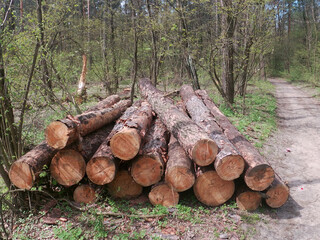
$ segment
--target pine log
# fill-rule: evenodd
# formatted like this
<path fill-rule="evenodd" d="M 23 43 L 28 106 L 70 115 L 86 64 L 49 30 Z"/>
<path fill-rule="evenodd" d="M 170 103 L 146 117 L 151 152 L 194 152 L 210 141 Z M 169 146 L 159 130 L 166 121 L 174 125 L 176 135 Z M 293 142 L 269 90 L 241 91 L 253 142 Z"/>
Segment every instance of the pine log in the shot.
<path fill-rule="evenodd" d="M 169 184 L 162 182 L 153 187 L 148 196 L 150 201 L 152 205 L 156 206 L 157 205 L 161 205 L 167 207 L 171 207 L 177 205 L 179 201 L 179 193 L 174 190 Z"/>
<path fill-rule="evenodd" d="M 86 164 L 84 159 L 82 155 L 78 152 L 72 149 L 63 149 L 56 153 L 51 162 L 50 169 L 51 176 L 60 184 L 64 186 L 71 186 L 78 183 L 83 178 L 85 174 Z"/>
<path fill-rule="evenodd" d="M 119 163 L 119 159 L 115 158 L 111 150 L 110 144 L 110 140 L 119 130 L 123 128 L 123 123 L 128 119 L 138 110 L 141 105 L 141 101 L 136 101 L 131 107 L 127 108 L 123 115 L 120 118 L 114 126 L 111 132 L 108 136 L 102 143 L 98 149 L 94 154 L 87 164 L 86 168 L 86 172 L 89 179 L 94 183 L 98 185 L 103 185 L 111 182 L 115 177 Z"/>
<path fill-rule="evenodd" d="M 196 173 L 197 177 L 194 185 L 193 186 L 193 190 L 198 200 L 206 205 L 211 206 L 218 206 L 224 203 L 231 198 L 235 190 L 235 185 L 233 181 L 228 181 L 221 179 L 212 166 L 208 166 L 206 167 L 198 167 Z"/>
<path fill-rule="evenodd" d="M 78 187 L 74 190 L 73 197 L 74 201 L 78 203 L 84 203 L 86 204 L 95 202 L 96 198 L 96 196 L 95 189 L 91 186 L 88 184 L 84 184 L 77 186 Z"/>
<path fill-rule="evenodd" d="M 191 159 L 196 163 L 201 166 L 205 166 L 211 164 L 214 160 L 218 152 L 218 148 L 215 142 L 211 140 L 209 135 L 196 124 L 189 118 L 184 114 L 167 98 L 158 90 L 152 85 L 149 79 L 141 79 L 139 83 L 140 92 L 148 101 L 152 106 L 153 110 L 155 111 L 167 128 L 179 142 L 181 146 L 185 149 Z"/>
<path fill-rule="evenodd" d="M 286 183 L 283 182 L 277 174 L 275 178 L 275 179 L 268 189 L 266 191 L 266 197 L 267 195 L 265 202 L 266 200 L 267 205 L 271 207 L 272 208 L 278 208 L 285 204 L 288 199 L 290 193 L 289 188 Z"/>
<path fill-rule="evenodd" d="M 185 104 L 187 110 L 192 119 L 197 124 L 206 131 L 215 142 L 218 146 L 220 150 L 216 157 L 214 164 L 216 170 L 218 174 L 222 179 L 227 180 L 233 180 L 240 177 L 245 167 L 245 163 L 243 158 L 235 147 L 227 138 L 223 133 L 221 129 L 215 121 L 209 110 L 205 105 L 202 100 L 197 97 L 192 87 L 188 85 L 183 85 L 180 90 L 180 94 Z"/>
<path fill-rule="evenodd" d="M 247 186 L 253 190 L 258 191 L 262 191 L 266 189 L 273 181 L 275 177 L 274 171 L 272 168 L 260 154 L 256 148 L 233 126 L 226 116 L 225 117 L 212 101 L 204 90 L 199 90 L 195 93 L 197 93 L 211 112 L 214 117 L 226 136 L 237 148 L 244 159 L 246 164 L 245 171 L 244 179 Z"/>
<path fill-rule="evenodd" d="M 9 177 L 12 183 L 17 187 L 21 189 L 31 189 L 38 177 L 41 171 L 43 170 L 44 166 L 49 166 L 51 160 L 57 151 L 57 150 L 53 149 L 52 147 L 48 146 L 46 142 L 43 142 L 31 150 L 12 164 L 9 171 Z"/>
<path fill-rule="evenodd" d="M 123 116 L 117 123 L 118 125 L 115 134 L 111 137 L 110 144 L 111 150 L 114 156 L 119 158 L 122 160 L 129 160 L 134 158 L 138 153 L 140 149 L 141 142 L 149 128 L 151 124 L 153 118 L 151 105 L 147 102 L 142 102 L 140 107 L 129 117 L 125 120 Z"/>
<path fill-rule="evenodd" d="M 239 180 L 236 185 L 236 201 L 237 205 L 240 210 L 253 211 L 255 210 L 261 205 L 262 197 L 260 192 L 253 191 L 249 188 L 246 185 L 244 181 L 239 179 Z"/>
<path fill-rule="evenodd" d="M 183 192 L 192 187 L 195 181 L 194 164 L 188 156 L 177 140 L 171 135 L 170 141 L 168 147 L 168 160 L 166 166 L 165 181 L 172 186 L 175 191 L 179 192 Z"/>
<path fill-rule="evenodd" d="M 76 116 L 72 119 L 65 119 L 53 122 L 48 125 L 45 132 L 48 145 L 56 149 L 62 149 L 73 142 L 79 139 L 79 135 L 84 136 L 91 132 L 96 130 L 120 117 L 127 107 L 131 105 L 131 102 L 127 100 L 122 100 L 111 107 L 96 111 L 87 112 Z"/>
<path fill-rule="evenodd" d="M 105 108 L 109 108 L 113 106 L 113 105 L 121 100 L 119 95 L 111 95 L 100 101 L 95 105 L 87 109 L 84 113 L 90 112 L 93 111 L 101 110 Z"/>
<path fill-rule="evenodd" d="M 159 118 L 157 117 L 152 126 L 147 133 L 144 139 L 144 144 L 138 157 L 132 163 L 130 172 L 134 180 L 140 185 L 145 187 L 150 186 L 160 181 L 165 169 L 165 161 L 167 153 L 167 146 L 169 138 L 169 133 L 164 125 Z"/>
<path fill-rule="evenodd" d="M 128 199 L 137 197 L 142 193 L 143 187 L 135 182 L 130 174 L 127 170 L 120 170 L 116 175 L 115 179 L 110 183 L 107 186 L 108 191 L 112 197 L 117 198 Z"/>

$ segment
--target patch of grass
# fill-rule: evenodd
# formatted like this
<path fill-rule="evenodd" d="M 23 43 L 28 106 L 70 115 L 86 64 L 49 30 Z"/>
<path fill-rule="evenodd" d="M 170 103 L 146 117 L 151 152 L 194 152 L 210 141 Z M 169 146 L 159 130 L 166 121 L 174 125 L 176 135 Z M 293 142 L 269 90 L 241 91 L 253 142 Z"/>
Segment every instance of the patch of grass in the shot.
<path fill-rule="evenodd" d="M 71 223 L 68 223 L 65 228 L 57 227 L 53 228 L 53 232 L 58 239 L 65 240 L 84 240 L 83 231 L 80 227 L 73 227 Z"/>

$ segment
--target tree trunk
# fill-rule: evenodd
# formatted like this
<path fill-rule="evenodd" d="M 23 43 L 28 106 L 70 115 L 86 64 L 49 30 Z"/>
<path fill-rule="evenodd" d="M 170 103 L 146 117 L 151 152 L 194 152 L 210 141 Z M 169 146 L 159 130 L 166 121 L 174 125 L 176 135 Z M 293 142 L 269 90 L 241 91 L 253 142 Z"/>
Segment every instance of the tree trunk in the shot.
<path fill-rule="evenodd" d="M 195 94 L 191 86 L 185 85 L 180 88 L 180 94 L 191 117 L 195 122 L 197 124 L 208 133 L 209 133 L 211 138 L 215 141 L 218 146 L 220 150 L 216 157 L 214 164 L 216 170 L 218 174 L 222 179 L 227 180 L 233 180 L 239 177 L 242 173 L 245 165 L 243 157 L 239 153 L 232 143 L 226 138 L 221 129 L 216 123 L 214 118 L 211 114 L 209 110 L 199 98 Z"/>
<path fill-rule="evenodd" d="M 49 146 L 48 146 L 46 142 L 43 142 L 37 146 L 19 159 L 13 163 L 10 169 L 9 174 L 10 179 L 13 184 L 17 187 L 21 189 L 31 189 L 38 177 L 44 166 L 49 166 L 51 160 L 57 151 Z"/>
<path fill-rule="evenodd" d="M 218 147 L 214 141 L 209 138 L 211 137 L 175 106 L 173 105 L 171 101 L 163 96 L 163 94 L 152 85 L 149 79 L 140 79 L 140 91 L 142 95 L 146 98 L 152 106 L 154 111 L 155 111 L 167 128 L 179 142 L 180 144 L 188 154 L 191 159 L 196 163 L 201 166 L 205 166 L 211 164 L 214 160 L 216 156 L 218 151 Z"/>
<path fill-rule="evenodd" d="M 60 184 L 67 187 L 74 185 L 81 181 L 85 174 L 86 163 L 82 155 L 78 152 L 74 150 L 70 149 L 63 149 L 58 152 L 53 158 L 51 162 L 50 169 L 51 176 Z"/>
<path fill-rule="evenodd" d="M 86 204 L 95 202 L 96 198 L 96 193 L 94 188 L 88 184 L 83 184 L 81 185 L 80 185 L 75 189 L 73 194 L 73 198 L 76 203 L 84 203 Z"/>
<path fill-rule="evenodd" d="M 101 110 L 105 108 L 109 108 L 113 106 L 115 104 L 120 101 L 120 97 L 117 95 L 111 95 L 109 96 L 103 100 L 99 102 L 95 105 L 87 109 L 84 113 Z"/>
<path fill-rule="evenodd" d="M 187 190 L 193 186 L 195 181 L 194 164 L 188 156 L 177 140 L 171 135 L 170 141 L 168 147 L 168 160 L 166 166 L 165 181 L 172 186 L 174 190 L 178 192 L 182 192 Z"/>
<path fill-rule="evenodd" d="M 260 192 L 252 191 L 252 190 L 248 188 L 244 182 L 240 180 L 240 181 L 237 182 L 236 187 L 236 201 L 237 205 L 240 210 L 253 211 L 255 211 L 261 204 L 262 199 L 261 194 Z"/>
<path fill-rule="evenodd" d="M 141 101 L 133 103 L 135 104 L 128 108 L 117 122 L 109 135 L 103 142 L 88 163 L 86 168 L 86 172 L 90 180 L 94 183 L 98 185 L 103 185 L 111 182 L 115 178 L 117 170 L 119 163 L 119 161 L 112 153 L 110 145 L 110 140 L 119 130 L 124 128 L 124 125 L 131 116 L 138 110 L 141 105 Z M 126 145 L 124 149 L 127 149 Z"/>
<path fill-rule="evenodd" d="M 141 142 L 143 139 L 151 124 L 153 118 L 151 105 L 147 102 L 142 102 L 140 106 L 134 111 L 132 115 L 128 116 L 128 119 L 124 114 L 117 123 L 114 129 L 115 134 L 111 137 L 110 144 L 111 150 L 114 155 L 122 160 L 129 160 L 134 158 L 138 153 L 140 149 Z"/>
<path fill-rule="evenodd" d="M 66 146 L 77 140 L 80 136 L 84 136 L 91 132 L 92 132 L 109 123 L 120 117 L 127 107 L 131 105 L 131 102 L 126 100 L 122 100 L 111 107 L 101 110 L 86 113 L 69 118 L 57 121 L 50 123 L 45 132 L 48 145 L 56 149 L 62 149 Z"/>
<path fill-rule="evenodd" d="M 87 65 L 87 58 L 85 54 L 84 53 L 82 57 L 83 61 L 83 65 L 81 75 L 78 83 L 77 96 L 77 103 L 80 104 L 84 101 L 85 101 L 87 97 L 86 90 L 86 83 Z"/>
<path fill-rule="evenodd" d="M 108 191 L 112 197 L 116 198 L 129 199 L 137 197 L 142 193 L 143 187 L 135 182 L 130 174 L 127 170 L 120 170 L 116 175 L 115 179 L 110 183 L 107 186 Z"/>
<path fill-rule="evenodd" d="M 198 167 L 196 171 L 196 180 L 193 186 L 193 190 L 195 195 L 199 201 L 206 205 L 211 206 L 218 206 L 224 203 L 231 198 L 235 190 L 235 186 L 233 181 L 226 181 L 220 178 L 216 171 L 214 171 L 213 167 L 208 166 L 206 167 Z"/>
<path fill-rule="evenodd" d="M 167 152 L 167 145 L 169 138 L 169 133 L 164 125 L 158 117 L 154 122 L 152 126 L 146 135 L 144 140 L 144 144 L 139 155 L 133 162 L 131 168 L 131 174 L 133 178 L 136 182 L 144 187 L 150 186 L 160 181 L 165 169 L 165 163 Z"/>
<path fill-rule="evenodd" d="M 171 186 L 166 183 L 162 182 L 162 183 L 155 185 L 150 192 L 148 196 L 150 201 L 152 205 L 156 206 L 157 205 L 161 205 L 165 207 L 171 207 L 177 205 L 179 201 L 179 195 Z"/>
<path fill-rule="evenodd" d="M 244 179 L 248 187 L 256 191 L 262 191 L 266 189 L 273 182 L 274 178 L 274 171 L 272 168 L 260 154 L 257 150 L 231 123 L 221 112 L 211 100 L 205 91 L 197 91 L 197 93 L 211 112 L 214 117 L 228 139 L 236 146 L 243 157 L 245 161 L 246 165 Z"/>
<path fill-rule="evenodd" d="M 267 205 L 271 207 L 272 208 L 278 208 L 285 204 L 288 199 L 290 193 L 289 188 L 286 183 L 285 184 L 277 174 L 275 178 L 275 179 L 268 189 L 266 190 L 266 194 L 267 196 L 266 201 Z"/>

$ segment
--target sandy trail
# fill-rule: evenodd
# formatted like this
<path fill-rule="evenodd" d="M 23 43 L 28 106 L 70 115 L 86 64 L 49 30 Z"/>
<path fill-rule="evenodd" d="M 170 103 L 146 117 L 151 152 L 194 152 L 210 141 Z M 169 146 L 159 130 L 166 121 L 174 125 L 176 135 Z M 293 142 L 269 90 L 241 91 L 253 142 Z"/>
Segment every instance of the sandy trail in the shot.
<path fill-rule="evenodd" d="M 262 152 L 266 158 L 274 168 L 279 175 L 289 184 L 291 196 L 286 204 L 280 208 L 268 219 L 267 223 L 260 223 L 257 229 L 257 234 L 253 239 L 320 239 L 320 103 L 308 93 L 292 85 L 281 79 L 270 79 L 271 83 L 276 87 L 275 95 L 277 99 L 278 108 L 277 112 L 278 116 L 278 130 L 270 140 L 266 143 Z"/>

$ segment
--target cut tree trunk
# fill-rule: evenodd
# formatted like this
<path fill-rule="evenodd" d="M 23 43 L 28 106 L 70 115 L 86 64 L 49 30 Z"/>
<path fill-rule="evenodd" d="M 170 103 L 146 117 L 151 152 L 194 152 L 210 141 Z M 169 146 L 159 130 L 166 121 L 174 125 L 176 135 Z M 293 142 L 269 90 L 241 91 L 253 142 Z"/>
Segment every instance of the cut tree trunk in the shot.
<path fill-rule="evenodd" d="M 237 205 L 240 210 L 253 211 L 257 209 L 261 204 L 262 199 L 261 194 L 260 192 L 253 191 L 247 187 L 243 180 L 241 180 L 237 182 L 236 187 L 236 201 Z"/>
<path fill-rule="evenodd" d="M 272 168 L 260 154 L 256 148 L 233 126 L 226 116 L 225 117 L 212 101 L 204 90 L 195 91 L 201 98 L 212 114 L 228 139 L 235 145 L 243 157 L 246 164 L 246 168 L 244 178 L 245 182 L 250 189 L 257 191 L 262 191 L 266 189 L 273 181 L 275 176 L 274 171 Z"/>
<path fill-rule="evenodd" d="M 112 197 L 117 198 L 119 198 L 128 199 L 137 197 L 142 193 L 143 187 L 135 182 L 130 174 L 127 170 L 120 170 L 116 175 L 115 179 L 110 183 L 107 186 L 108 191 Z"/>
<path fill-rule="evenodd" d="M 86 168 L 86 172 L 89 179 L 94 183 L 98 185 L 103 185 L 109 183 L 114 180 L 120 160 L 114 157 L 112 153 L 110 145 L 110 140 L 119 130 L 123 128 L 123 124 L 128 119 L 138 110 L 141 105 L 140 101 L 133 103 L 133 105 L 127 109 L 114 126 L 111 132 L 108 136 L 102 143 L 98 149 L 94 154 L 87 164 Z"/>
<path fill-rule="evenodd" d="M 215 170 L 210 166 L 205 167 L 198 167 L 196 173 L 197 177 L 194 185 L 193 186 L 193 190 L 198 200 L 206 205 L 211 206 L 218 206 L 224 203 L 231 198 L 235 190 L 235 185 L 233 181 L 228 181 L 221 179 Z"/>
<path fill-rule="evenodd" d="M 218 152 L 218 148 L 215 142 L 211 140 L 209 135 L 183 113 L 167 98 L 158 90 L 152 85 L 149 79 L 141 79 L 139 83 L 140 88 L 140 92 L 148 101 L 152 106 L 153 110 L 155 111 L 167 128 L 179 142 L 181 146 L 185 149 L 191 159 L 200 166 L 205 166 L 211 164 L 214 160 Z"/>
<path fill-rule="evenodd" d="M 86 204 L 95 202 L 96 198 L 96 193 L 94 188 L 88 184 L 81 184 L 83 185 L 79 185 L 74 191 L 73 196 L 74 201 L 78 203 L 84 203 Z"/>
<path fill-rule="evenodd" d="M 113 105 L 121 100 L 119 95 L 111 95 L 106 98 L 100 101 L 95 105 L 89 108 L 84 113 L 101 110 L 105 108 L 109 108 L 113 106 Z"/>
<path fill-rule="evenodd" d="M 180 94 L 185 104 L 187 110 L 191 117 L 200 127 L 204 129 L 217 144 L 220 150 L 216 157 L 214 164 L 216 170 L 218 174 L 222 179 L 227 180 L 233 180 L 240 177 L 245 167 L 245 163 L 243 158 L 238 151 L 234 146 L 227 138 L 223 133 L 221 129 L 215 121 L 209 110 L 205 105 L 202 100 L 197 97 L 192 87 L 188 85 L 183 85 L 180 90 Z"/>
<path fill-rule="evenodd" d="M 81 180 L 84 174 L 86 167 L 83 161 L 87 162 L 93 155 L 112 130 L 113 124 L 104 127 L 84 137 L 80 143 L 75 143 L 67 147 L 67 149 L 60 150 L 54 157 L 51 162 L 50 170 L 51 172 L 51 176 L 56 179 L 58 183 L 65 186 L 69 186 L 73 185 Z"/>
<path fill-rule="evenodd" d="M 119 158 L 122 160 L 129 160 L 134 158 L 138 153 L 140 149 L 141 142 L 149 128 L 151 124 L 153 118 L 151 105 L 147 102 L 141 102 L 141 106 L 129 116 L 125 119 L 124 115 L 117 122 L 115 129 L 115 134 L 111 137 L 110 144 L 111 150 L 114 156 Z"/>
<path fill-rule="evenodd" d="M 31 189 L 38 177 L 38 176 L 43 169 L 45 165 L 48 167 L 52 158 L 58 150 L 53 149 L 52 147 L 48 146 L 46 142 L 43 142 L 37 146 L 12 164 L 9 173 L 9 177 L 12 183 L 17 187 L 21 189 Z"/>
<path fill-rule="evenodd" d="M 132 163 L 130 172 L 134 180 L 139 184 L 145 187 L 150 186 L 160 181 L 165 169 L 165 163 L 167 152 L 167 146 L 169 138 L 169 133 L 164 125 L 159 118 L 156 118 L 152 126 L 146 135 L 144 140 L 144 144 L 138 157 Z"/>
<path fill-rule="evenodd" d="M 288 199 L 290 191 L 289 192 L 289 188 L 286 183 L 283 182 L 277 174 L 275 178 L 275 179 L 268 189 L 266 191 L 266 197 L 267 195 L 266 201 L 267 205 L 271 207 L 272 208 L 278 208 L 285 204 Z"/>
<path fill-rule="evenodd" d="M 152 205 L 156 206 L 157 205 L 161 205 L 167 207 L 169 207 L 177 205 L 179 201 L 179 193 L 174 190 L 169 184 L 163 182 L 154 186 L 150 192 L 148 196 L 150 201 Z"/>
<path fill-rule="evenodd" d="M 165 181 L 172 186 L 175 191 L 179 192 L 183 192 L 192 187 L 195 181 L 194 164 L 188 156 L 177 140 L 171 135 L 170 141 L 168 147 L 168 160 L 166 166 Z"/>
<path fill-rule="evenodd" d="M 77 101 L 78 103 L 82 103 L 85 98 L 86 100 L 86 83 L 87 65 L 87 58 L 85 54 L 84 53 L 82 57 L 83 61 L 83 65 L 82 70 L 79 81 L 78 85 L 77 94 Z"/>
<path fill-rule="evenodd" d="M 120 117 L 123 112 L 131 105 L 131 102 L 127 100 L 122 100 L 111 107 L 101 110 L 84 113 L 85 114 L 78 115 L 73 118 L 60 120 L 61 121 L 55 121 L 49 124 L 49 125 L 46 129 L 46 138 L 48 145 L 56 149 L 62 149 L 78 139 L 80 135 L 84 136 L 91 132 L 92 132 L 113 121 Z"/>
<path fill-rule="evenodd" d="M 65 149 L 59 151 L 53 158 L 51 162 L 50 169 L 51 176 L 60 184 L 68 187 L 73 185 L 79 183 L 82 178 L 83 178 L 85 174 L 86 164 L 84 159 L 82 155 L 78 152 L 72 149 Z"/>

